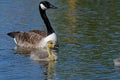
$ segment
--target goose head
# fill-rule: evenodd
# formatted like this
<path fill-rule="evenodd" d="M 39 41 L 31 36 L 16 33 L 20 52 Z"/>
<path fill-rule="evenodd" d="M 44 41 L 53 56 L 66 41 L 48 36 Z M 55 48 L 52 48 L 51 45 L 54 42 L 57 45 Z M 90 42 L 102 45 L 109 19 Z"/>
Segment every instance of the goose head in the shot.
<path fill-rule="evenodd" d="M 56 7 L 47 1 L 41 1 L 39 5 L 39 6 L 42 10 L 46 10 L 51 8 L 54 9 L 58 7 Z"/>
<path fill-rule="evenodd" d="M 48 41 L 47 43 L 47 47 L 51 49 L 52 49 L 56 46 L 55 45 L 54 41 Z"/>

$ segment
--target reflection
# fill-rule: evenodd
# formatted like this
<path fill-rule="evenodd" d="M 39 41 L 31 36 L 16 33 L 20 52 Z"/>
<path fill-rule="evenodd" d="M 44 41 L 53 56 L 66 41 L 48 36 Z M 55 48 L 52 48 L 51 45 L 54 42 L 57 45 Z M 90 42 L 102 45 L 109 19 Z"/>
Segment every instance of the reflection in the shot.
<path fill-rule="evenodd" d="M 73 15 L 73 14 L 77 8 L 77 4 L 75 4 L 79 1 L 77 0 L 68 0 L 69 9 L 67 15 L 70 22 L 70 23 L 75 24 L 76 24 L 77 21 L 76 16 Z M 74 27 L 76 26 L 71 26 Z"/>
<path fill-rule="evenodd" d="M 29 53 L 35 49 L 32 48 L 25 48 L 17 46 L 13 49 L 18 53 L 21 54 L 31 54 Z"/>
<path fill-rule="evenodd" d="M 45 79 L 43 80 L 55 80 L 55 78 L 56 72 L 55 74 L 55 69 L 54 64 L 55 66 L 56 61 L 35 61 L 37 62 L 42 66 L 44 77 L 45 75 Z"/>
<path fill-rule="evenodd" d="M 77 5 L 78 1 L 79 0 L 69 0 L 67 1 L 68 7 L 68 9 L 67 14 L 66 12 L 68 22 L 66 22 L 70 24 L 65 24 L 68 26 L 65 26 L 68 34 L 71 34 L 69 35 L 64 35 L 67 36 L 63 38 L 70 43 L 78 43 L 77 37 L 78 35 L 77 31 L 78 32 L 79 31 L 79 27 L 77 25 L 77 21 L 79 24 L 77 17 L 78 17 L 75 13 L 75 12 L 78 13 L 77 11 L 78 9 L 78 3 Z"/>
<path fill-rule="evenodd" d="M 57 60 L 57 56 L 55 55 L 57 55 L 56 51 L 54 51 L 50 48 L 46 49 L 48 50 L 44 49 L 36 49 L 30 52 L 30 57 L 32 60 L 39 61 L 52 61 L 50 60 L 54 61 Z"/>

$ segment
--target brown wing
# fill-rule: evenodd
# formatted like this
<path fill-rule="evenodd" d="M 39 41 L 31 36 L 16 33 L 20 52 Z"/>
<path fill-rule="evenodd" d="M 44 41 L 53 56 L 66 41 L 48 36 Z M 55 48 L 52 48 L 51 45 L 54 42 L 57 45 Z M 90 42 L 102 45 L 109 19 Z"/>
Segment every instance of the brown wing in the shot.
<path fill-rule="evenodd" d="M 38 34 L 42 36 L 46 36 L 47 35 L 46 32 L 38 30 L 31 30 L 28 32 L 33 32 Z"/>
<path fill-rule="evenodd" d="M 12 33 L 8 33 L 8 35 L 14 38 L 15 38 L 17 46 L 21 47 L 30 48 L 37 48 L 39 43 L 40 43 L 41 40 L 44 36 L 38 34 L 34 32 L 10 32 Z"/>

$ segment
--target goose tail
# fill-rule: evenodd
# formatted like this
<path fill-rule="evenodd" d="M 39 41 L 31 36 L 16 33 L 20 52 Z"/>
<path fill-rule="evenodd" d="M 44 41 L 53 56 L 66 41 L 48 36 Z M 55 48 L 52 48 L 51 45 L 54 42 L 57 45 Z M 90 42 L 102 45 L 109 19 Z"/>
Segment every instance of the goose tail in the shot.
<path fill-rule="evenodd" d="M 15 35 L 21 32 L 10 32 L 8 33 L 7 34 L 7 35 L 13 38 L 15 38 Z"/>

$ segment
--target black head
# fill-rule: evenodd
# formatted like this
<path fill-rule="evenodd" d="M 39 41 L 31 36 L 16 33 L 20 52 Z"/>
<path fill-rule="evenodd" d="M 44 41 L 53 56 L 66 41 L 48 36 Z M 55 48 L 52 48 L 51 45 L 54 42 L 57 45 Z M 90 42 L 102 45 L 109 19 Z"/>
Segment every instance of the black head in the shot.
<path fill-rule="evenodd" d="M 53 8 L 54 9 L 58 7 L 56 7 L 47 1 L 41 1 L 39 5 L 39 7 L 43 10 L 50 9 L 48 8 Z"/>

